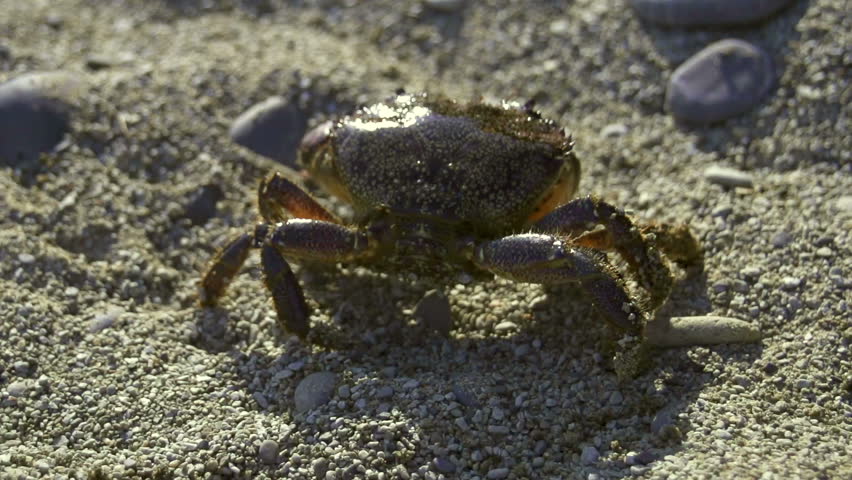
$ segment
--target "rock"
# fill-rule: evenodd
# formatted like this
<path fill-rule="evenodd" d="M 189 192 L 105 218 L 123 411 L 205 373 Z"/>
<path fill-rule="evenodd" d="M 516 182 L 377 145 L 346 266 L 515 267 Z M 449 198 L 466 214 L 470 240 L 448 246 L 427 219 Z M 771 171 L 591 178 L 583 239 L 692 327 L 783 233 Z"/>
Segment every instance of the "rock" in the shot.
<path fill-rule="evenodd" d="M 517 329 L 517 325 L 513 322 L 509 321 L 505 321 L 498 323 L 495 327 L 495 331 L 498 332 L 505 332 Z"/>
<path fill-rule="evenodd" d="M 115 322 L 124 312 L 121 308 L 112 308 L 106 312 L 96 316 L 90 321 L 88 329 L 90 333 L 97 333 L 112 326 Z"/>
<path fill-rule="evenodd" d="M 715 316 L 694 316 L 692 317 L 673 317 L 669 319 L 657 319 L 648 323 L 646 330 L 647 341 L 651 345 L 662 347 L 678 347 L 700 345 L 713 345 L 731 343 L 751 343 L 761 340 L 761 333 L 756 325 L 734 318 Z"/>
<path fill-rule="evenodd" d="M 639 16 L 650 22 L 662 25 L 684 27 L 713 26 L 730 26 L 747 24 L 760 21 L 772 15 L 791 3 L 790 0 L 631 0 L 631 4 Z"/>
<path fill-rule="evenodd" d="M 20 397 L 25 396 L 30 387 L 30 382 L 26 380 L 10 382 L 7 387 L 7 391 L 9 396 L 16 397 Z"/>
<path fill-rule="evenodd" d="M 270 439 L 266 439 L 260 444 L 258 451 L 258 458 L 265 464 L 274 464 L 278 462 L 279 448 L 278 443 Z"/>
<path fill-rule="evenodd" d="M 389 398 L 393 396 L 394 392 L 393 388 L 389 386 L 381 386 L 377 391 L 375 397 L 378 399 L 385 399 Z"/>
<path fill-rule="evenodd" d="M 452 392 L 456 401 L 465 406 L 470 407 L 479 407 L 481 403 L 477 400 L 476 396 L 462 387 L 456 384 L 452 388 Z"/>
<path fill-rule="evenodd" d="M 435 331 L 444 336 L 448 336 L 453 327 L 453 320 L 450 303 L 446 295 L 439 290 L 429 290 L 421 299 L 414 308 L 414 316 L 417 318 L 428 328 Z"/>
<path fill-rule="evenodd" d="M 79 94 L 81 87 L 78 76 L 63 72 L 46 72 L 25 74 L 0 85 L 0 164 L 27 169 L 37 167 L 40 155 L 54 150 L 70 130 L 70 115 L 72 106 Z"/>
<path fill-rule="evenodd" d="M 450 460 L 444 457 L 434 457 L 432 464 L 434 470 L 440 473 L 449 474 L 453 474 L 456 470 L 456 465 Z"/>
<path fill-rule="evenodd" d="M 195 225 L 203 225 L 210 219 L 216 216 L 217 208 L 217 202 L 225 198 L 223 190 L 216 184 L 208 184 L 202 186 L 191 194 L 189 199 L 184 209 L 184 216 L 190 220 Z"/>
<path fill-rule="evenodd" d="M 736 169 L 717 166 L 714 165 L 707 168 L 704 172 L 704 176 L 709 182 L 729 187 L 741 187 L 750 188 L 753 184 L 753 180 L 751 175 Z"/>
<path fill-rule="evenodd" d="M 615 123 L 606 125 L 600 132 L 601 137 L 606 138 L 620 137 L 626 135 L 628 132 L 628 127 L 621 123 Z"/>
<path fill-rule="evenodd" d="M 596 463 L 600 456 L 598 450 L 593 446 L 585 446 L 582 451 L 580 460 L 582 465 L 590 465 Z"/>
<path fill-rule="evenodd" d="M 509 469 L 504 467 L 499 468 L 495 468 L 488 471 L 486 477 L 490 480 L 497 480 L 507 478 L 509 474 Z"/>
<path fill-rule="evenodd" d="M 305 412 L 311 410 L 327 403 L 331 399 L 336 387 L 337 377 L 334 373 L 328 372 L 316 372 L 305 377 L 296 388 L 294 397 L 295 403 L 295 408 L 297 412 Z"/>
<path fill-rule="evenodd" d="M 424 6 L 433 10 L 445 13 L 452 13 L 457 11 L 464 7 L 466 0 L 423 0 Z"/>
<path fill-rule="evenodd" d="M 229 133 L 234 142 L 247 148 L 258 154 L 271 158 L 291 167 L 295 167 L 298 148 L 307 128 L 307 120 L 304 114 L 294 105 L 290 103 L 283 97 L 275 96 L 251 107 L 237 118 L 231 126 Z"/>
<path fill-rule="evenodd" d="M 771 58 L 761 49 L 744 41 L 735 39 L 726 39 L 714 43 L 699 52 L 678 67 L 671 77 L 666 95 L 666 107 L 677 120 L 693 124 L 709 124 L 719 122 L 752 109 L 761 101 L 775 84 L 775 69 Z"/>

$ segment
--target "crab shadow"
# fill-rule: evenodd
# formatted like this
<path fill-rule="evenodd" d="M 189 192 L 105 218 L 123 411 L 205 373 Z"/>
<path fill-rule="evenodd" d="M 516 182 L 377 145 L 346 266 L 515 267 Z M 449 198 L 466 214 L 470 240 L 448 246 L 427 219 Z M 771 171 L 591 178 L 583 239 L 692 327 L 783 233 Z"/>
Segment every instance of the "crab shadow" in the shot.
<path fill-rule="evenodd" d="M 258 403 L 256 408 L 271 415 L 290 417 L 297 430 L 316 438 L 324 434 L 344 442 L 327 418 L 333 417 L 356 424 L 372 424 L 388 459 L 388 470 L 399 464 L 410 470 L 422 466 L 413 458 L 403 454 L 396 439 L 381 437 L 378 424 L 389 418 L 405 423 L 410 432 L 462 438 L 474 431 L 489 438 L 488 445 L 473 446 L 486 456 L 478 465 L 457 464 L 459 470 L 483 475 L 493 468 L 514 467 L 537 456 L 556 458 L 590 473 L 621 469 L 629 476 L 630 468 L 622 456 L 581 467 L 576 460 L 584 446 L 595 445 L 601 450 L 609 449 L 608 441 L 617 440 L 625 451 L 647 449 L 654 460 L 677 451 L 690 426 L 677 417 L 694 403 L 712 376 L 683 349 L 656 351 L 649 370 L 621 383 L 611 370 L 606 352 L 611 333 L 578 290 L 567 287 L 548 287 L 545 299 L 529 307 L 525 320 L 514 332 L 499 332 L 491 325 L 481 326 L 469 315 L 458 315 L 450 338 L 443 337 L 414 322 L 407 310 L 422 294 L 422 285 L 414 286 L 402 279 L 343 269 L 331 274 L 301 274 L 309 298 L 319 297 L 330 306 L 313 327 L 321 336 L 350 338 L 346 346 L 338 349 L 321 348 L 282 334 L 272 322 L 234 321 L 226 309 L 209 309 L 198 313 L 195 345 L 210 352 L 224 353 L 232 360 L 221 365 L 224 374 L 239 376 L 241 384 Z M 306 412 L 295 412 L 293 399 L 298 383 L 310 373 L 329 370 L 337 375 L 337 385 L 327 404 Z M 519 441 L 530 444 L 530 459 L 506 458 L 494 453 Z M 676 289 L 673 298 L 701 287 L 707 279 L 694 275 Z M 258 345 L 258 338 L 273 339 L 284 346 L 274 354 Z M 471 300 L 474 294 L 450 295 L 454 310 Z M 755 349 L 735 349 L 736 361 L 752 361 Z M 470 458 L 471 451 L 456 458 Z"/>

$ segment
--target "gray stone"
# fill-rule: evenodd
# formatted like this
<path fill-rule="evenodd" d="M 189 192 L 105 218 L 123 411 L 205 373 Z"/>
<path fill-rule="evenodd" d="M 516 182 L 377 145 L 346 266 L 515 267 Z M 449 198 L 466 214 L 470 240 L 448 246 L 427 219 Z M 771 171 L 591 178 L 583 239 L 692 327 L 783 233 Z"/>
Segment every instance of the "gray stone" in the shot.
<path fill-rule="evenodd" d="M 596 463 L 600 456 L 598 450 L 593 446 L 585 446 L 582 451 L 580 460 L 582 465 L 590 465 Z"/>
<path fill-rule="evenodd" d="M 291 167 L 295 167 L 296 154 L 301 141 L 307 130 L 307 118 L 299 109 L 284 98 L 279 96 L 275 96 L 253 106 L 238 117 L 231 126 L 229 133 L 234 142 L 247 148 L 258 154 L 271 158 Z"/>
<path fill-rule="evenodd" d="M 437 11 L 445 13 L 453 13 L 465 6 L 466 0 L 423 0 L 423 4 L 428 8 Z"/>
<path fill-rule="evenodd" d="M 444 457 L 437 457 L 433 459 L 432 465 L 435 471 L 446 474 L 451 474 L 455 472 L 457 467 L 452 461 Z"/>
<path fill-rule="evenodd" d="M 704 170 L 704 176 L 709 182 L 729 187 L 752 187 L 753 180 L 751 175 L 736 169 L 717 166 L 713 165 Z M 729 206 L 726 206 L 728 213 L 733 209 Z"/>
<path fill-rule="evenodd" d="M 278 443 L 270 439 L 266 439 L 260 444 L 258 451 L 258 456 L 263 463 L 268 464 L 274 464 L 278 462 L 279 447 Z"/>
<path fill-rule="evenodd" d="M 666 95 L 666 107 L 677 120 L 693 124 L 709 124 L 719 122 L 750 110 L 761 101 L 775 84 L 775 69 L 771 58 L 761 49 L 742 40 L 726 39 L 711 44 L 693 56 L 677 68 L 670 79 Z"/>
<path fill-rule="evenodd" d="M 509 474 L 509 469 L 504 467 L 499 468 L 490 469 L 487 473 L 487 478 L 491 480 L 497 480 L 507 478 Z"/>
<path fill-rule="evenodd" d="M 650 22 L 663 25 L 685 27 L 714 26 L 730 26 L 747 24 L 760 21 L 774 14 L 789 4 L 791 0 L 631 0 L 631 4 L 639 16 Z"/>
<path fill-rule="evenodd" d="M 40 154 L 53 151 L 70 130 L 70 119 L 71 109 L 81 89 L 78 76 L 63 72 L 25 74 L 0 85 L 0 164 L 27 169 L 37 168 Z"/>
<path fill-rule="evenodd" d="M 444 336 L 448 336 L 453 327 L 453 320 L 450 303 L 447 296 L 441 290 L 429 290 L 421 299 L 414 308 L 414 316 L 417 318 L 428 328 L 435 331 Z"/>
<path fill-rule="evenodd" d="M 331 399 L 337 383 L 337 377 L 334 373 L 328 372 L 316 372 L 305 377 L 296 388 L 294 398 L 296 412 L 305 412 L 325 404 Z"/>
<path fill-rule="evenodd" d="M 700 345 L 714 345 L 730 343 L 752 343 L 760 340 L 761 336 L 760 331 L 756 325 L 739 319 L 719 316 L 694 316 L 692 317 L 673 317 L 669 319 L 659 318 L 649 322 L 646 328 L 646 334 L 648 343 L 655 346 L 664 347 L 678 347 Z"/>

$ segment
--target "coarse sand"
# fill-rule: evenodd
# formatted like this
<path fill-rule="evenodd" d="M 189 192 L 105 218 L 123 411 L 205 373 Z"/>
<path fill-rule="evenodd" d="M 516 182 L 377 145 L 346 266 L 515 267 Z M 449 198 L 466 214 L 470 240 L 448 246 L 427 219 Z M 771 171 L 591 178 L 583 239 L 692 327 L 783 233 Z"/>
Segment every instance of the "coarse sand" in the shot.
<path fill-rule="evenodd" d="M 852 310 L 852 136 L 849 117 L 852 100 L 852 21 L 847 0 L 801 1 L 763 23 L 730 30 L 667 30 L 642 22 L 623 1 L 456 2 L 439 10 L 414 2 L 194 0 L 174 1 L 0 0 L 0 82 L 31 72 L 64 71 L 77 81 L 70 137 L 59 149 L 34 163 L 0 167 L 0 478 L 200 478 L 379 479 L 622 478 L 852 478 Z M 345 349 L 323 350 L 280 332 L 253 257 L 216 308 L 198 308 L 196 284 L 206 263 L 227 238 L 254 222 L 257 182 L 276 168 L 297 181 L 300 173 L 234 144 L 228 133 L 232 121 L 253 105 L 278 94 L 296 104 L 310 126 L 401 89 L 439 93 L 458 98 L 534 99 L 540 111 L 570 129 L 583 165 L 582 193 L 595 193 L 643 221 L 687 222 L 704 247 L 703 269 L 676 269 L 678 285 L 660 315 L 735 317 L 755 324 L 765 337 L 756 343 L 658 349 L 646 372 L 620 383 L 609 362 L 610 331 L 584 298 L 571 288 L 491 282 L 444 286 L 456 319 L 448 339 L 425 331 L 412 312 L 431 284 L 350 267 L 298 268 L 316 328 L 350 341 Z M 663 109 L 666 81 L 679 64 L 713 40 L 742 38 L 766 49 L 778 67 L 778 87 L 756 108 L 724 123 L 702 128 L 679 125 Z M 718 181 L 720 168 L 734 169 L 739 187 Z M 347 207 L 314 190 L 323 204 L 345 215 Z"/>

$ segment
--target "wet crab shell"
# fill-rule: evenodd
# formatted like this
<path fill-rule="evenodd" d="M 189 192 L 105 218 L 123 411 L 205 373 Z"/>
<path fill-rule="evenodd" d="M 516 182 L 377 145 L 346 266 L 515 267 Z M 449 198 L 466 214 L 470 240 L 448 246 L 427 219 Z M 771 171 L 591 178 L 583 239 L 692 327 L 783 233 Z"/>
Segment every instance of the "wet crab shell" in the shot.
<path fill-rule="evenodd" d="M 577 189 L 580 173 L 579 163 L 572 151 L 572 140 L 554 123 L 543 118 L 529 106 L 506 103 L 495 105 L 478 102 L 464 104 L 440 97 L 402 94 L 383 102 L 363 108 L 353 115 L 320 125 L 306 135 L 300 149 L 300 161 L 315 180 L 331 193 L 353 205 L 357 218 L 365 218 L 380 207 L 398 216 L 429 217 L 441 222 L 462 223 L 483 234 L 496 234 L 530 223 L 571 198 Z"/>

